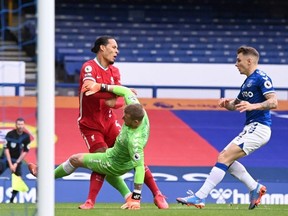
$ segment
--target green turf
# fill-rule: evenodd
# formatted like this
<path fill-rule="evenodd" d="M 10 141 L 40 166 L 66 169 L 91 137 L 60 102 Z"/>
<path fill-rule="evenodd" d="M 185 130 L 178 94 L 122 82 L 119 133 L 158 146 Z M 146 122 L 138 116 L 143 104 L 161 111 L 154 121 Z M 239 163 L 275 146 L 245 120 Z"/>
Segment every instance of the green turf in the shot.
<path fill-rule="evenodd" d="M 281 216 L 288 215 L 288 205 L 261 205 L 253 210 L 248 210 L 248 205 L 247 205 L 207 204 L 204 209 L 196 209 L 195 207 L 191 207 L 183 206 L 179 204 L 170 204 L 170 208 L 167 210 L 158 210 L 154 204 L 141 204 L 141 210 L 124 210 L 120 209 L 120 204 L 117 203 L 109 204 L 100 203 L 96 204 L 94 209 L 90 210 L 81 210 L 77 209 L 79 203 L 66 203 L 64 204 L 55 204 L 55 216 L 195 216 L 193 215 L 202 216 Z M 36 208 L 36 204 L 0 204 L 0 216 L 30 216 L 35 215 Z"/>

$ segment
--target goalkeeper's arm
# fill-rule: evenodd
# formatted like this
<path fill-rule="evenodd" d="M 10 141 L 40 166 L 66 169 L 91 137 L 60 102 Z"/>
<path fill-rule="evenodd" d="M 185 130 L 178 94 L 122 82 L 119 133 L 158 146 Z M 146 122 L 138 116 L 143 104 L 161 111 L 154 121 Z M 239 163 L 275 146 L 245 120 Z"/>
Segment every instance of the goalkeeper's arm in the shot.
<path fill-rule="evenodd" d="M 100 99 L 116 99 L 117 97 L 114 93 L 110 92 L 99 92 L 96 94 L 94 94 L 94 97 Z M 85 80 L 81 88 L 81 92 L 83 92 L 83 89 L 87 89 L 85 90 L 92 89 L 97 85 L 95 84 L 99 85 L 101 84 L 94 82 L 96 81 L 89 80 Z"/>
<path fill-rule="evenodd" d="M 127 209 L 134 210 L 140 209 L 140 205 L 141 197 L 142 186 L 144 181 L 145 170 L 144 165 L 140 165 L 135 168 L 134 185 L 134 189 L 131 195 L 126 199 L 126 203 L 120 207 L 123 209 Z"/>
<path fill-rule="evenodd" d="M 142 185 L 143 185 L 145 173 L 145 168 L 143 164 L 140 165 L 136 167 L 135 168 L 134 185 L 134 190 L 132 194 L 132 199 L 137 200 L 140 202 L 141 198 Z"/>
<path fill-rule="evenodd" d="M 140 103 L 137 98 L 137 97 L 134 92 L 130 89 L 126 87 L 117 85 L 113 85 L 101 84 L 95 82 L 92 85 L 82 86 L 81 92 L 85 92 L 86 97 L 87 96 L 92 95 L 98 92 L 110 92 L 115 94 L 119 96 L 124 96 L 125 103 L 128 104 L 136 103 Z"/>

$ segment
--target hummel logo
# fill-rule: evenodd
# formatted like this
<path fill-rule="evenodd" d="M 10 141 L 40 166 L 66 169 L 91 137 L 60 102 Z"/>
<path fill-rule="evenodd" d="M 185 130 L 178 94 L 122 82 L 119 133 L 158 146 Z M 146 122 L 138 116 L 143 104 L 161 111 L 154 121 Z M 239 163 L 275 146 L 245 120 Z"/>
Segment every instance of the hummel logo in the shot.
<path fill-rule="evenodd" d="M 219 190 L 215 189 L 213 189 L 210 193 L 211 197 L 214 199 L 216 199 L 216 203 L 219 204 L 225 204 L 227 199 L 229 199 L 232 195 L 233 193 L 231 189 L 226 189 L 220 188 Z"/>
<path fill-rule="evenodd" d="M 102 77 L 100 76 L 96 76 L 97 79 L 100 79 Z"/>

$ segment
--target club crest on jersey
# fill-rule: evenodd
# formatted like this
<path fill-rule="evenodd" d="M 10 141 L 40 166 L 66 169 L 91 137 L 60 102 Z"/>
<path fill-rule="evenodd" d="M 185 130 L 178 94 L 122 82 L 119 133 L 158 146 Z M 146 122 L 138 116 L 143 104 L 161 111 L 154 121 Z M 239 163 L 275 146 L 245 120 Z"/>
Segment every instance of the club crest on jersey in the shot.
<path fill-rule="evenodd" d="M 269 89 L 272 88 L 272 83 L 268 80 L 264 82 L 264 84 L 265 88 Z"/>
<path fill-rule="evenodd" d="M 90 73 L 92 71 L 92 67 L 89 65 L 84 68 L 85 73 Z"/>
<path fill-rule="evenodd" d="M 250 87 L 253 85 L 253 81 L 251 79 L 247 84 L 246 86 L 249 88 Z"/>

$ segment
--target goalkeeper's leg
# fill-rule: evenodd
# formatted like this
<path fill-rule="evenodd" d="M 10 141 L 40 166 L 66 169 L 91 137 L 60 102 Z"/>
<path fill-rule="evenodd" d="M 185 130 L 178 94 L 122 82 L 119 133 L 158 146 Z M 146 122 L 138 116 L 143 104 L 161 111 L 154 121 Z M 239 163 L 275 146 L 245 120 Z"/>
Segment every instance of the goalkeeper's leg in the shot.
<path fill-rule="evenodd" d="M 128 198 L 131 193 L 131 192 L 124 180 L 121 177 L 117 176 L 119 177 L 113 176 L 106 176 L 106 181 L 111 185 L 117 190 L 119 191 L 122 196 L 123 196 L 125 200 Z"/>
<path fill-rule="evenodd" d="M 76 167 L 75 167 L 70 163 L 69 158 L 68 160 L 59 165 L 54 171 L 55 180 L 56 179 L 66 176 L 67 176 L 74 172 L 76 169 Z M 30 163 L 28 164 L 28 168 L 31 174 L 36 177 L 38 176 L 38 166 L 36 164 Z"/>
<path fill-rule="evenodd" d="M 141 199 L 137 200 L 132 199 L 132 194 L 130 190 L 124 180 L 120 177 L 110 176 L 106 176 L 106 180 L 116 189 L 119 191 L 124 198 L 125 200 L 125 204 L 124 204 L 120 207 L 123 209 L 135 210 L 140 209 L 140 200 Z"/>
<path fill-rule="evenodd" d="M 72 173 L 77 169 L 70 163 L 69 158 L 68 160 L 64 162 L 60 165 L 54 170 L 55 179 L 70 175 Z"/>

